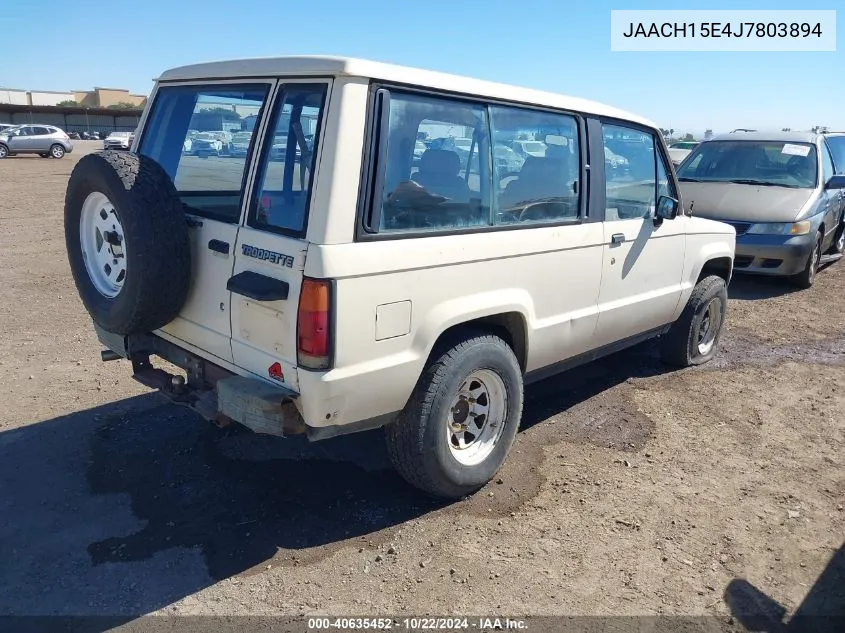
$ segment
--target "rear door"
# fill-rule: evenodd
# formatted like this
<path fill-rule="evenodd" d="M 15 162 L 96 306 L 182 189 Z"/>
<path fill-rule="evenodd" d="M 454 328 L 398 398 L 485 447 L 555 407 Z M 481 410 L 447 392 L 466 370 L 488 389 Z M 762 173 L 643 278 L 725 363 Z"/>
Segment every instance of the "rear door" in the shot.
<path fill-rule="evenodd" d="M 283 383 L 291 389 L 299 390 L 295 369 L 297 364 L 297 314 L 307 247 L 306 234 L 310 200 L 319 160 L 319 138 L 330 89 L 329 81 L 287 81 L 279 86 L 263 139 L 244 224 L 240 230 L 234 252 L 234 271 L 228 286 L 232 289 L 232 350 L 235 364 L 257 375 Z"/>
<path fill-rule="evenodd" d="M 234 265 L 234 250 L 245 200 L 244 193 L 249 174 L 250 159 L 259 134 L 259 126 L 275 84 L 274 80 L 245 82 L 195 83 L 159 86 L 145 125 L 139 151 L 160 163 L 171 177 L 183 203 L 191 237 L 192 279 L 187 300 L 179 316 L 160 331 L 162 335 L 187 345 L 195 351 L 231 363 L 233 359 L 231 344 L 231 292 L 226 288 Z M 239 129 L 251 135 L 250 149 L 245 155 L 197 156 L 189 154 L 186 140 L 193 131 L 216 131 L 224 129 Z"/>

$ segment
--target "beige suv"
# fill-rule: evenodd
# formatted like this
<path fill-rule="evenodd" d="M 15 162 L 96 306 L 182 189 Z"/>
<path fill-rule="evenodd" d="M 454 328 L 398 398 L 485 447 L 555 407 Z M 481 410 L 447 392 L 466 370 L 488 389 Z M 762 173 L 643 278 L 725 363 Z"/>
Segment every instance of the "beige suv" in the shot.
<path fill-rule="evenodd" d="M 686 215 L 660 130 L 645 119 L 589 101 L 415 69 L 338 58 L 288 57 L 200 64 L 166 71 L 156 83 L 131 152 L 101 152 L 82 157 L 69 180 L 65 210 L 67 250 L 78 291 L 106 348 L 103 359 L 129 358 L 135 378 L 218 422 L 236 421 L 258 432 L 280 435 L 304 433 L 313 440 L 384 426 L 393 465 L 408 481 L 433 495 L 454 499 L 474 492 L 491 479 L 506 457 L 520 424 L 525 384 L 652 337 L 659 337 L 665 360 L 679 366 L 703 363 L 714 357 L 724 319 L 736 237 L 732 226 Z M 231 132 L 250 135 L 244 152 L 199 157 L 182 151 L 189 133 L 220 128 L 222 108 Z M 541 142 L 544 152 L 504 161 L 493 148 L 521 141 Z M 606 150 L 626 158 L 626 169 L 606 170 Z M 160 357 L 183 371 L 155 368 L 149 358 Z"/>

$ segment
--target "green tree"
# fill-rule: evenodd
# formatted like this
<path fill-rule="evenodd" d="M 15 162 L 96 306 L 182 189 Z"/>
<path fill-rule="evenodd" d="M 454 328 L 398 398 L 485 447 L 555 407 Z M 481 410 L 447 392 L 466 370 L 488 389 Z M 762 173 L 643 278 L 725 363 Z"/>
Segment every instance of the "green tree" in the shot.
<path fill-rule="evenodd" d="M 684 141 L 686 141 L 691 142 L 695 140 L 694 136 L 690 133 L 686 133 L 682 139 Z"/>
<path fill-rule="evenodd" d="M 132 103 L 126 102 L 120 102 L 118 103 L 107 106 L 107 109 L 134 110 L 140 109 L 140 107 Z"/>
<path fill-rule="evenodd" d="M 218 106 L 213 107 L 204 108 L 199 111 L 203 114 L 215 114 L 221 116 L 223 120 L 236 121 L 240 121 L 241 117 L 238 113 L 231 109 Z"/>
<path fill-rule="evenodd" d="M 64 100 L 59 102 L 55 105 L 65 107 L 78 107 L 80 104 L 74 100 L 68 99 L 69 100 Z"/>

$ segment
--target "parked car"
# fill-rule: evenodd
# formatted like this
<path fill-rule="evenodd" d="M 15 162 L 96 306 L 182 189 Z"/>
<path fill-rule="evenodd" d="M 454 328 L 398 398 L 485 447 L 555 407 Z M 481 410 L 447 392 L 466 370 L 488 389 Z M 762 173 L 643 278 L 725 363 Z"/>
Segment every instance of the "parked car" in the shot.
<path fill-rule="evenodd" d="M 134 136 L 133 132 L 118 131 L 112 132 L 103 140 L 103 148 L 106 150 L 110 149 L 125 150 L 129 150 L 131 147 L 134 140 Z"/>
<path fill-rule="evenodd" d="M 651 121 L 598 103 L 438 73 L 345 58 L 285 57 L 199 64 L 165 71 L 152 89 L 136 154 L 95 153 L 82 157 L 69 178 L 64 209 L 67 252 L 75 283 L 108 360 L 128 358 L 136 380 L 222 424 L 237 423 L 271 436 L 303 433 L 312 441 L 383 426 L 390 461 L 404 478 L 430 495 L 452 499 L 471 494 L 489 482 L 509 454 L 522 419 L 524 385 L 639 342 L 657 337 L 664 361 L 679 367 L 706 363 L 716 355 L 726 312 L 736 233 L 730 225 L 687 215 L 658 127 Z M 495 168 L 462 175 L 457 148 L 427 148 L 418 166 L 412 164 L 412 148 L 429 121 L 472 131 L 469 164 L 492 165 L 497 122 L 518 121 L 520 130 L 549 139 L 554 128 L 559 155 L 527 157 L 517 177 L 501 190 Z M 198 172 L 193 161 L 177 161 L 191 117 L 172 117 L 212 98 L 260 112 L 254 130 L 263 130 L 243 161 L 211 161 Z M 604 169 L 585 169 L 588 157 L 603 154 L 604 129 L 639 139 L 626 156 L 638 177 L 611 182 Z M 297 129 L 306 115 L 320 132 L 306 158 L 281 170 L 270 161 L 276 129 Z M 161 357 L 186 370 L 178 376 L 153 365 Z"/>
<path fill-rule="evenodd" d="M 210 132 L 198 132 L 191 138 L 185 140 L 190 140 L 190 144 L 185 151 L 197 156 L 202 156 L 206 157 L 212 155 L 220 155 L 223 149 L 224 144 L 217 134 Z"/>
<path fill-rule="evenodd" d="M 232 156 L 239 157 L 244 157 L 247 155 L 252 137 L 252 132 L 238 132 L 233 134 L 230 149 Z"/>
<path fill-rule="evenodd" d="M 36 125 L 21 125 L 0 131 L 0 159 L 19 154 L 37 154 L 45 159 L 51 157 L 58 159 L 63 158 L 65 154 L 73 151 L 73 145 L 68 135 L 62 130 L 54 126 L 34 124 Z"/>
<path fill-rule="evenodd" d="M 698 141 L 674 141 L 669 144 L 668 151 L 670 158 L 675 166 L 679 165 L 683 160 L 698 145 Z"/>
<path fill-rule="evenodd" d="M 543 142 L 534 140 L 519 140 L 511 142 L 511 148 L 518 154 L 524 158 L 530 156 L 541 157 L 545 156 L 547 147 Z"/>
<path fill-rule="evenodd" d="M 701 142 L 677 169 L 683 195 L 696 216 L 711 218 L 731 224 L 737 231 L 735 269 L 742 272 L 789 277 L 801 287 L 812 286 L 820 263 L 842 253 L 845 246 L 843 227 L 845 176 L 837 176 L 829 147 L 822 134 L 795 132 L 734 132 Z"/>

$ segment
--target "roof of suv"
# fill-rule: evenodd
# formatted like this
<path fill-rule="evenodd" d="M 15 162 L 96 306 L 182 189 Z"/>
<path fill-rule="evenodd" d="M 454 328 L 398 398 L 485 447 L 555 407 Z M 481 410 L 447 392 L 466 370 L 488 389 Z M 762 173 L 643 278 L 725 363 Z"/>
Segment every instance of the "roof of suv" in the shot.
<path fill-rule="evenodd" d="M 790 142 L 815 143 L 820 135 L 814 132 L 802 132 L 792 131 L 788 132 L 778 131 L 757 131 L 753 132 L 737 132 L 717 135 L 708 140 L 710 142 L 724 140 L 742 140 L 757 141 Z"/>
<path fill-rule="evenodd" d="M 284 56 L 241 59 L 201 63 L 173 68 L 166 71 L 159 77 L 158 81 L 174 81 L 206 79 L 253 78 L 291 75 L 300 76 L 340 76 L 368 78 L 410 85 L 420 85 L 458 93 L 540 105 L 549 105 L 569 110 L 590 113 L 629 120 L 654 128 L 655 124 L 646 118 L 599 102 L 456 75 L 354 58 L 327 56 Z"/>

